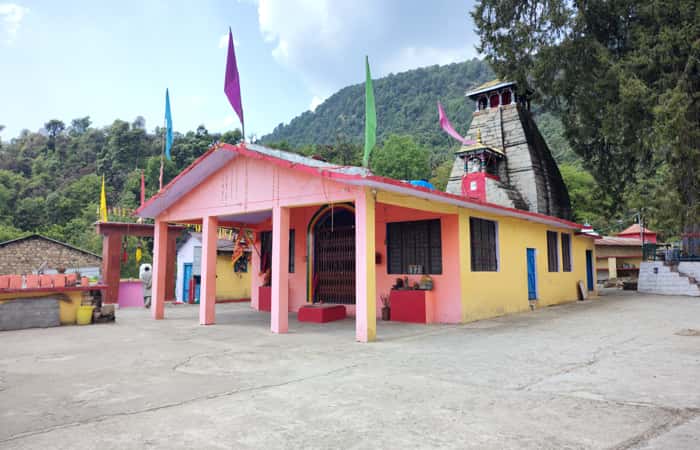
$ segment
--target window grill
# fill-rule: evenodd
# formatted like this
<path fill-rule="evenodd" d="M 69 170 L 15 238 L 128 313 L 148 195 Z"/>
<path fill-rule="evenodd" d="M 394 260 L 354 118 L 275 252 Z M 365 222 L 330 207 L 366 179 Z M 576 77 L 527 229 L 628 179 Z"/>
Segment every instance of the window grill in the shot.
<path fill-rule="evenodd" d="M 572 272 L 571 244 L 571 234 L 561 233 L 562 257 L 562 270 L 565 272 Z"/>
<path fill-rule="evenodd" d="M 471 262 L 471 270 L 474 272 L 489 271 L 498 271 L 497 248 L 497 226 L 496 222 L 472 217 L 470 220 L 470 240 Z"/>
<path fill-rule="evenodd" d="M 559 269 L 558 264 L 558 233 L 551 231 L 547 231 L 547 244 L 548 266 L 548 272 L 558 272 Z"/>
<path fill-rule="evenodd" d="M 387 223 L 387 269 L 389 274 L 442 274 L 441 229 L 440 219 L 431 220 Z"/>
<path fill-rule="evenodd" d="M 272 248 L 272 231 L 262 231 L 260 235 L 261 248 L 260 253 L 260 272 L 263 273 L 271 268 Z M 289 258 L 288 269 L 289 273 L 294 273 L 295 269 L 294 259 L 295 259 L 295 229 L 289 229 Z"/>

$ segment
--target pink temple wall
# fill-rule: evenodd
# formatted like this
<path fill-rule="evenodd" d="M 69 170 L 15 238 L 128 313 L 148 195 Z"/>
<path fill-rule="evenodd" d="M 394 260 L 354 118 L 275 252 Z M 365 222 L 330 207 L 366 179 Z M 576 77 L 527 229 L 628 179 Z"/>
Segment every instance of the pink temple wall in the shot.
<path fill-rule="evenodd" d="M 387 274 L 386 223 L 390 222 L 441 219 L 441 227 L 443 266 L 443 273 L 439 275 L 431 275 L 434 283 L 434 292 L 437 302 L 435 317 L 437 322 L 450 323 L 459 323 L 461 319 L 461 298 L 459 272 L 459 250 L 457 244 L 457 229 L 458 219 L 456 215 L 442 215 L 377 203 L 375 228 L 376 238 L 376 250 L 381 256 L 381 263 L 376 265 L 377 281 L 376 301 L 378 318 L 381 314 L 381 306 L 380 294 L 389 292 L 397 277 L 403 277 L 403 275 Z M 295 230 L 295 273 L 289 274 L 289 310 L 295 312 L 307 302 L 307 232 L 309 222 L 320 206 L 295 208 L 291 209 L 290 228 Z M 255 252 L 252 259 L 253 267 L 253 280 L 254 286 L 251 306 L 257 309 L 257 288 L 263 280 L 258 275 L 260 260 Z M 355 316 L 355 306 L 345 305 L 349 316 Z M 410 281 L 418 281 L 421 276 L 408 274 Z"/>
<path fill-rule="evenodd" d="M 397 278 L 406 275 L 411 283 L 420 279 L 421 275 L 395 274 L 388 274 L 387 262 L 386 225 L 389 222 L 414 221 L 418 220 L 441 219 L 442 259 L 442 274 L 436 275 L 431 275 L 434 285 L 434 295 L 437 300 L 436 304 L 435 321 L 445 323 L 459 323 L 461 319 L 461 299 L 459 265 L 459 251 L 457 241 L 458 215 L 443 215 L 378 203 L 376 207 L 376 250 L 381 256 L 381 263 L 377 265 L 377 313 L 379 318 L 381 311 L 381 304 L 380 295 L 389 293 Z"/>
<path fill-rule="evenodd" d="M 233 214 L 270 210 L 276 205 L 294 207 L 302 205 L 321 204 L 336 202 L 352 201 L 356 194 L 357 188 L 314 176 L 291 169 L 278 167 L 268 162 L 239 156 L 204 181 L 161 215 L 158 219 L 174 222 L 198 219 L 208 215 L 219 216 L 229 216 Z"/>
<path fill-rule="evenodd" d="M 277 205 L 290 207 L 290 228 L 295 230 L 295 273 L 289 275 L 289 310 L 295 312 L 307 302 L 307 227 L 313 215 L 322 205 L 352 201 L 357 194 L 357 188 L 290 169 L 276 166 L 265 161 L 239 156 L 205 180 L 162 214 L 158 219 L 172 222 L 194 220 L 207 216 L 230 216 L 252 212 L 270 210 Z M 438 300 L 435 315 L 438 322 L 459 322 L 461 318 L 461 309 L 457 239 L 457 216 L 437 214 L 378 203 L 376 213 L 376 250 L 381 256 L 381 263 L 377 265 L 377 316 L 381 314 L 380 293 L 388 293 L 398 274 L 387 275 L 385 234 L 387 222 L 416 220 L 442 218 L 443 274 L 433 275 L 435 296 Z M 258 288 L 264 279 L 259 273 L 260 261 L 257 252 L 252 252 L 251 307 L 258 308 Z M 348 306 L 348 315 L 355 315 L 355 306 Z M 411 276 L 411 280 L 419 280 L 419 276 Z"/>

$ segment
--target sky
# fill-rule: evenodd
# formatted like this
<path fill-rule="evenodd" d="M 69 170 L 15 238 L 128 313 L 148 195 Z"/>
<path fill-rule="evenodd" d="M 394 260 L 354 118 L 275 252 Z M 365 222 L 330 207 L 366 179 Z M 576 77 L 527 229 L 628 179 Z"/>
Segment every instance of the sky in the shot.
<path fill-rule="evenodd" d="M 247 135 L 261 136 L 318 104 L 342 87 L 364 81 L 364 56 L 369 55 L 373 78 L 418 67 L 462 61 L 477 56 L 475 28 L 469 15 L 473 0 L 205 0 L 196 1 L 124 0 L 120 2 L 0 0 L 0 124 L 6 126 L 0 137 L 7 142 L 25 129 L 37 131 L 51 118 L 69 123 L 74 118 L 89 116 L 96 127 L 108 126 L 116 119 L 131 121 L 142 115 L 149 131 L 163 124 L 165 88 L 169 88 L 174 130 L 183 133 L 203 124 L 209 131 L 220 132 L 241 127 L 223 92 L 228 27 L 234 33 Z"/>

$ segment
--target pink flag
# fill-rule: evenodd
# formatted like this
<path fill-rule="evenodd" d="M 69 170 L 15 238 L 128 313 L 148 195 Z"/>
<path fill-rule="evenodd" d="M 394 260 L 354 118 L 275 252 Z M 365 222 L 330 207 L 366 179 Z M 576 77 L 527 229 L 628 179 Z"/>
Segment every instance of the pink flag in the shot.
<path fill-rule="evenodd" d="M 464 144 L 474 144 L 474 141 L 468 140 L 461 136 L 453 127 L 449 121 L 439 100 L 437 103 L 439 115 L 439 122 L 443 130 L 452 137 L 460 142 Z"/>
<path fill-rule="evenodd" d="M 245 138 L 244 129 L 244 119 L 242 105 L 240 86 L 240 81 L 234 49 L 234 44 L 231 29 L 229 29 L 229 39 L 225 78 L 225 84 L 224 91 L 230 103 L 240 119 L 243 135 Z"/>

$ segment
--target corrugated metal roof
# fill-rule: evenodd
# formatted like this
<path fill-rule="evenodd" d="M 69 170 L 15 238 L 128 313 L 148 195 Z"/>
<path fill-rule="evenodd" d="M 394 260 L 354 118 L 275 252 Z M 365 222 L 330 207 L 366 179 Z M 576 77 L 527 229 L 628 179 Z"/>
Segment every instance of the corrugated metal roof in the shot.
<path fill-rule="evenodd" d="M 154 218 L 203 181 L 208 176 L 239 155 L 259 159 L 264 159 L 274 164 L 304 172 L 312 175 L 330 178 L 340 183 L 373 188 L 472 209 L 507 216 L 516 217 L 531 221 L 569 229 L 578 230 L 583 227 L 579 224 L 563 219 L 534 212 L 525 211 L 467 198 L 462 196 L 415 186 L 398 180 L 374 175 L 366 168 L 351 166 L 340 166 L 317 160 L 293 153 L 253 144 L 216 144 L 136 211 L 136 216 Z"/>
<path fill-rule="evenodd" d="M 225 239 L 217 239 L 217 251 L 224 251 L 233 252 L 235 246 L 233 241 Z M 191 232 L 190 237 L 195 239 L 201 243 L 202 241 L 202 237 L 201 233 L 197 232 Z"/>
<path fill-rule="evenodd" d="M 632 246 L 641 247 L 641 240 L 634 238 L 617 237 L 611 236 L 606 236 L 602 238 L 595 241 L 595 245 L 608 246 Z"/>
<path fill-rule="evenodd" d="M 48 241 L 65 247 L 88 255 L 93 256 L 102 260 L 102 256 L 80 248 L 74 246 L 42 235 L 35 233 L 29 235 L 2 242 L 0 242 L 0 247 L 27 240 L 36 238 Z"/>
<path fill-rule="evenodd" d="M 640 235 L 642 231 L 642 228 L 644 229 L 644 233 L 647 234 L 655 234 L 657 233 L 648 229 L 642 227 L 638 224 L 636 223 L 616 234 L 619 236 L 631 234 L 635 234 Z"/>

